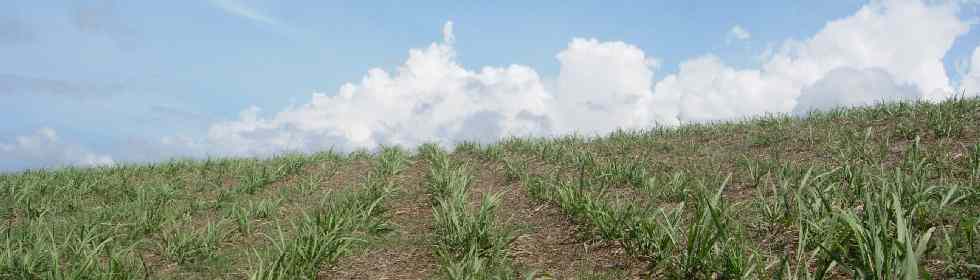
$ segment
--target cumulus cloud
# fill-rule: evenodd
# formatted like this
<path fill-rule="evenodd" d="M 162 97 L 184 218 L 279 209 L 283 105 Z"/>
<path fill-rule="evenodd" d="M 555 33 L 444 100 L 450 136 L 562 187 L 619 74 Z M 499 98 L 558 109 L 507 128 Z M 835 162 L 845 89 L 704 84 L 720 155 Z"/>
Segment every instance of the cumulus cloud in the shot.
<path fill-rule="evenodd" d="M 969 23 L 957 17 L 958 5 L 952 2 L 929 4 L 914 0 L 885 0 L 873 2 L 863 7 L 855 14 L 846 18 L 830 22 L 814 37 L 804 42 L 788 42 L 784 50 L 764 66 L 765 70 L 780 73 L 785 77 L 808 85 L 818 80 L 829 71 L 839 67 L 870 68 L 875 67 L 883 69 L 895 77 L 897 82 L 911 84 L 917 87 L 923 98 L 930 100 L 939 100 L 949 96 L 951 91 L 950 84 L 942 62 L 944 55 L 952 46 L 955 39 L 969 30 Z"/>
<path fill-rule="evenodd" d="M 729 31 L 726 36 L 726 41 L 731 42 L 737 40 L 746 40 L 751 38 L 751 33 L 739 25 L 734 25 Z"/>
<path fill-rule="evenodd" d="M 557 55 L 560 68 L 553 100 L 548 105 L 553 107 L 555 122 L 559 125 L 562 133 L 575 132 L 590 134 L 607 132 L 617 128 L 635 128 L 649 125 L 648 110 L 641 101 L 652 95 L 652 89 L 654 72 L 659 64 L 657 60 L 646 56 L 638 47 L 621 42 L 600 42 L 594 39 L 577 39 L 572 40 L 568 47 Z"/>
<path fill-rule="evenodd" d="M 967 67 L 968 68 L 960 83 L 960 91 L 964 93 L 967 96 L 980 96 L 980 47 L 977 47 L 974 51 Z"/>
<path fill-rule="evenodd" d="M 889 73 L 880 68 L 860 69 L 841 67 L 828 72 L 824 77 L 808 87 L 803 88 L 793 112 L 798 113 L 805 113 L 815 110 L 822 110 L 845 106 L 862 106 L 871 105 L 882 102 L 909 100 L 915 100 L 919 95 L 916 89 L 910 85 L 899 85 Z"/>
<path fill-rule="evenodd" d="M 359 84 L 344 84 L 336 95 L 315 94 L 309 104 L 280 111 L 270 118 L 259 117 L 261 109 L 255 106 L 242 112 L 239 120 L 214 124 L 209 131 L 209 142 L 220 143 L 232 154 L 264 154 L 286 150 L 304 151 L 331 148 L 343 150 L 390 145 L 414 146 L 426 142 L 434 142 L 446 145 L 463 141 L 489 142 L 507 136 L 539 136 L 567 133 L 597 134 L 617 129 L 647 127 L 656 116 L 644 107 L 651 95 L 655 68 L 660 64 L 635 46 L 620 42 L 601 42 L 595 39 L 576 38 L 556 56 L 560 64 L 559 74 L 552 84 L 543 82 L 536 71 L 527 66 L 485 67 L 477 71 L 463 69 L 456 60 L 452 22 L 447 22 L 443 29 L 444 40 L 425 49 L 412 49 L 406 62 L 392 73 L 379 69 L 371 69 Z"/>
<path fill-rule="evenodd" d="M 336 94 L 315 93 L 309 103 L 264 115 L 258 106 L 243 111 L 237 120 L 215 123 L 209 130 L 207 144 L 228 154 L 267 154 L 289 150 L 310 151 L 330 148 L 345 150 L 391 145 L 414 146 L 427 141 L 448 144 L 466 140 L 491 141 L 506 136 L 542 136 L 571 133 L 595 134 L 620 129 L 739 118 L 764 113 L 787 113 L 900 99 L 943 100 L 953 92 L 941 60 L 955 39 L 968 31 L 970 24 L 957 17 L 958 6 L 956 2 L 928 3 L 911 0 L 882 0 L 869 3 L 850 16 L 828 22 L 819 32 L 803 40 L 787 40 L 765 55 L 761 67 L 741 69 L 728 65 L 715 55 L 707 54 L 680 63 L 679 71 L 654 80 L 659 61 L 637 47 L 624 42 L 609 42 L 576 37 L 556 57 L 560 65 L 557 77 L 543 78 L 529 66 L 484 67 L 476 71 L 463 68 L 456 60 L 452 22 L 443 27 L 443 41 L 409 51 L 408 59 L 394 71 L 372 68 L 360 82 L 344 84 Z M 974 69 L 963 86 L 976 86 L 979 76 Z"/>
<path fill-rule="evenodd" d="M 951 87 L 941 60 L 955 39 L 969 30 L 969 24 L 956 16 L 958 6 L 954 3 L 929 4 L 911 0 L 887 0 L 870 2 L 851 16 L 828 22 L 814 37 L 801 41 L 787 39 L 778 50 L 765 57 L 761 69 L 739 69 L 726 65 L 713 55 L 708 55 L 682 63 L 678 73 L 667 77 L 657 83 L 654 96 L 665 101 L 651 110 L 675 110 L 680 121 L 696 121 L 729 119 L 769 112 L 780 113 L 793 111 L 804 89 L 813 85 L 838 68 L 879 69 L 891 76 L 895 87 L 910 85 L 915 87 L 917 98 L 928 100 L 941 100 L 950 96 Z M 834 98 L 839 101 L 860 100 L 864 99 Z M 670 102 L 676 103 L 677 108 L 670 108 Z M 880 82 L 889 79 L 876 79 Z"/>
<path fill-rule="evenodd" d="M 707 55 L 681 63 L 678 74 L 669 75 L 656 84 L 654 98 L 657 102 L 646 107 L 650 110 L 659 111 L 678 122 L 693 122 L 729 119 L 766 112 L 785 112 L 792 108 L 795 96 L 790 86 L 784 81 L 769 78 L 762 71 L 753 69 L 738 69 L 725 65 L 717 56 Z"/>
<path fill-rule="evenodd" d="M 371 69 L 359 84 L 349 83 L 342 86 L 336 95 L 314 94 L 310 103 L 280 111 L 270 118 L 259 117 L 259 107 L 252 107 L 242 112 L 239 120 L 214 124 L 209 131 L 209 141 L 227 148 L 227 152 L 234 154 L 264 154 L 285 150 L 305 151 L 332 148 L 344 150 L 382 145 L 401 145 L 412 146 L 425 142 L 439 142 L 444 144 L 465 140 L 491 140 L 507 135 L 522 135 L 547 132 L 553 128 L 545 105 L 553 99 L 545 89 L 537 73 L 527 66 L 486 67 L 478 71 L 465 70 L 455 60 L 456 55 L 452 43 L 451 24 L 443 29 L 448 31 L 443 42 L 431 44 L 427 49 L 412 49 L 406 62 L 392 73 L 381 69 Z"/>
<path fill-rule="evenodd" d="M 77 145 L 60 142 L 57 132 L 50 128 L 41 128 L 31 134 L 18 136 L 8 143 L 0 142 L 0 170 L 11 170 L 58 166 L 105 166 L 114 164 L 112 157 L 91 152 Z"/>

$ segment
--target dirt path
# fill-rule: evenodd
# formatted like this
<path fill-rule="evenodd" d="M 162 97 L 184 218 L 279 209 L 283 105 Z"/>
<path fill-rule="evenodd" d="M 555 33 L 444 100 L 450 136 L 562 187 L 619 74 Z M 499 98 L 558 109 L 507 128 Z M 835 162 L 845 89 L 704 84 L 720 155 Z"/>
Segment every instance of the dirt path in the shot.
<path fill-rule="evenodd" d="M 438 262 L 433 254 L 428 238 L 432 228 L 432 214 L 430 202 L 424 183 L 429 170 L 429 164 L 424 160 L 416 157 L 411 165 L 395 178 L 395 187 L 399 189 L 386 205 L 392 215 L 391 222 L 395 229 L 380 243 L 371 245 L 355 255 L 341 258 L 340 262 L 329 269 L 321 272 L 318 278 L 325 279 L 428 279 L 438 270 Z"/>
<path fill-rule="evenodd" d="M 466 157 L 461 159 L 465 161 L 472 171 L 475 179 L 471 188 L 472 198 L 478 202 L 484 196 L 502 192 L 500 206 L 497 211 L 501 224 L 509 224 L 516 227 L 516 240 L 512 244 L 510 254 L 517 269 L 524 272 L 534 272 L 540 276 L 549 276 L 555 279 L 573 279 L 589 272 L 610 272 L 616 270 L 621 270 L 628 274 L 637 275 L 642 269 L 642 265 L 631 265 L 632 261 L 617 243 L 600 241 L 592 242 L 578 236 L 578 227 L 569 216 L 561 213 L 559 208 L 548 203 L 535 200 L 529 196 L 524 186 L 519 182 L 507 183 L 503 163 L 483 160 L 472 157 Z"/>

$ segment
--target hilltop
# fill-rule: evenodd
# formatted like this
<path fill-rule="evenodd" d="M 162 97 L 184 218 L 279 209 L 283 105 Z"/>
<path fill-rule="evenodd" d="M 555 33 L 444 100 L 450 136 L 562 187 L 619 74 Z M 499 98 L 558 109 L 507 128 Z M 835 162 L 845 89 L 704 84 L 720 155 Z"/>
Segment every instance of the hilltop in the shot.
<path fill-rule="evenodd" d="M 979 278 L 980 269 L 980 99 L 958 99 L 937 103 L 897 103 L 815 112 L 804 117 L 778 116 L 637 131 L 618 131 L 602 137 L 510 138 L 491 145 L 463 143 L 448 151 L 431 144 L 410 151 L 396 147 L 383 147 L 377 152 L 290 154 L 264 159 L 208 159 L 84 169 L 34 170 L 0 176 L 0 278 L 9 279 L 431 279 L 772 279 L 816 279 Z"/>

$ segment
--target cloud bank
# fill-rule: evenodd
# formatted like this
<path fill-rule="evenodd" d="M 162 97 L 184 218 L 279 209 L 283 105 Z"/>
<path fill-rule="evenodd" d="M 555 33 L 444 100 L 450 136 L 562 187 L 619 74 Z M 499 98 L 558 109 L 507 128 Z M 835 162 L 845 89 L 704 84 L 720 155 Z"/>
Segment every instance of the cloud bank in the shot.
<path fill-rule="evenodd" d="M 845 67 L 839 67 L 829 72 L 821 79 L 809 86 L 803 88 L 801 94 L 797 99 L 798 104 L 794 109 L 794 113 L 801 114 L 816 110 L 822 110 L 845 106 L 866 106 L 881 102 L 898 101 L 907 101 L 919 99 L 918 93 L 912 85 L 897 83 L 889 73 L 880 68 L 860 69 Z"/>
<path fill-rule="evenodd" d="M 41 128 L 31 134 L 18 136 L 6 143 L 0 138 L 0 170 L 16 170 L 30 168 L 38 168 L 60 166 L 106 166 L 115 164 L 111 156 L 91 152 L 77 145 L 62 142 L 53 128 Z"/>
<path fill-rule="evenodd" d="M 980 47 L 977 47 L 974 51 L 968 65 L 969 69 L 961 80 L 959 92 L 963 93 L 966 97 L 974 96 L 972 97 L 980 96 Z"/>
<path fill-rule="evenodd" d="M 566 47 L 554 56 L 560 66 L 557 75 L 544 77 L 528 65 L 489 66 L 468 70 L 459 63 L 455 46 L 456 38 L 451 21 L 442 26 L 442 40 L 421 48 L 409 50 L 406 61 L 392 69 L 371 68 L 361 80 L 345 84 L 335 91 L 314 93 L 307 103 L 268 112 L 254 105 L 241 111 L 237 119 L 210 123 L 206 138 L 171 136 L 155 141 L 131 140 L 129 153 L 119 153 L 117 159 L 142 161 L 178 156 L 263 156 L 289 151 L 311 152 L 329 149 L 344 151 L 392 144 L 410 148 L 429 141 L 447 146 L 464 141 L 491 142 L 507 136 L 549 136 L 575 133 L 587 135 L 603 134 L 619 129 L 634 129 L 741 118 L 766 113 L 802 113 L 839 106 L 866 105 L 881 101 L 910 100 L 940 101 L 964 89 L 970 97 L 980 93 L 980 46 L 974 52 L 959 81 L 950 81 L 942 61 L 956 39 L 969 31 L 972 23 L 958 17 L 960 1 L 881 0 L 868 3 L 851 15 L 831 21 L 809 38 L 785 40 L 765 51 L 759 66 L 738 69 L 710 52 L 681 62 L 676 73 L 659 73 L 661 60 L 636 46 L 623 41 L 603 41 L 592 38 L 572 38 Z M 54 130 L 43 128 L 31 134 L 0 140 L 0 170 L 69 165 L 111 165 L 113 158 L 61 141 Z M 0 74 L 0 94 L 42 93 L 72 95 L 89 91 L 87 86 Z M 263 16 L 235 6 L 236 1 L 211 1 L 231 13 L 262 22 Z M 152 108 L 155 114 L 171 114 L 176 111 L 163 105 Z M 751 38 L 747 30 L 742 37 L 734 28 L 731 36 Z M 197 115 L 183 114 L 186 119 L 199 119 Z"/>
<path fill-rule="evenodd" d="M 333 148 L 345 150 L 382 145 L 400 145 L 413 146 L 424 142 L 467 139 L 478 140 L 490 140 L 509 134 L 525 134 L 551 130 L 546 105 L 551 99 L 537 73 L 529 67 L 516 65 L 500 68 L 486 67 L 478 71 L 464 70 L 455 60 L 455 51 L 452 45 L 451 24 L 446 25 L 447 36 L 443 42 L 431 44 L 428 48 L 411 50 L 407 61 L 393 73 L 374 68 L 357 84 L 349 83 L 342 86 L 336 95 L 314 94 L 310 103 L 284 110 L 267 119 L 258 117 L 259 108 L 253 107 L 242 112 L 239 120 L 215 124 L 209 131 L 209 141 L 229 148 L 224 151 L 233 154 L 264 154 L 287 150 L 306 151 Z"/>
<path fill-rule="evenodd" d="M 268 117 L 261 117 L 259 107 L 245 109 L 238 120 L 212 124 L 206 141 L 222 153 L 240 155 L 259 155 L 285 151 L 311 151 L 331 148 L 345 150 L 391 145 L 415 146 L 429 141 L 446 145 L 463 141 L 490 141 L 507 136 L 543 136 L 572 133 L 588 135 L 606 133 L 621 128 L 629 129 L 738 118 L 765 113 L 793 113 L 839 106 L 862 105 L 884 100 L 913 99 L 936 101 L 950 97 L 953 90 L 941 61 L 955 39 L 968 31 L 971 24 L 957 17 L 958 6 L 956 2 L 930 3 L 908 0 L 887 0 L 868 3 L 852 15 L 828 22 L 819 32 L 804 40 L 787 40 L 765 57 L 759 68 L 736 69 L 710 53 L 681 63 L 678 72 L 654 81 L 659 61 L 634 45 L 618 41 L 607 42 L 586 38 L 575 38 L 556 57 L 560 65 L 557 77 L 542 78 L 532 67 L 517 65 L 466 70 L 457 62 L 451 21 L 443 27 L 443 41 L 410 51 L 407 61 L 392 72 L 372 68 L 360 82 L 344 84 L 336 94 L 315 93 L 308 104 L 286 108 Z M 980 82 L 980 71 L 974 67 L 962 85 L 975 88 Z M 749 38 L 748 31 L 733 36 Z M 972 64 L 980 63 L 975 53 Z"/>

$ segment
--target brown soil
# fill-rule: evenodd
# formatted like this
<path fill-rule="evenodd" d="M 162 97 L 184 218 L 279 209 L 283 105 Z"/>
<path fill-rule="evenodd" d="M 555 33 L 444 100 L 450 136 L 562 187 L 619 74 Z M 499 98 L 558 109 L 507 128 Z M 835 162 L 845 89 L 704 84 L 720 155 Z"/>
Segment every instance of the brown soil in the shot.
<path fill-rule="evenodd" d="M 274 197 L 280 188 L 295 187 L 302 177 L 310 174 L 319 173 L 329 174 L 319 186 L 319 193 L 339 190 L 349 187 L 358 187 L 363 177 L 373 168 L 374 160 L 360 159 L 348 163 L 342 162 L 321 162 L 308 164 L 300 171 L 270 183 L 262 191 L 239 201 L 257 200 Z M 239 248 L 255 248 L 269 245 L 266 237 L 261 234 L 264 228 L 272 227 L 275 220 L 287 220 L 291 217 L 295 217 L 310 206 L 305 203 L 319 199 L 319 196 L 291 203 L 284 201 L 274 216 L 263 219 L 254 219 L 255 232 L 249 236 L 244 236 L 238 232 L 233 230 L 234 225 L 230 223 L 223 225 L 228 234 L 222 242 L 218 250 L 218 255 L 233 255 L 230 265 L 237 268 L 243 268 L 248 266 L 245 255 L 249 256 L 254 252 L 248 251 L 235 251 Z M 149 246 L 141 255 L 150 271 L 155 275 L 164 275 L 180 273 L 180 267 L 167 259 L 153 246 Z M 208 222 L 217 222 L 223 219 L 222 212 L 212 209 L 202 212 L 196 213 L 187 230 L 202 230 L 206 227 Z M 215 190 L 202 194 L 205 199 L 214 200 L 220 190 Z M 237 184 L 237 179 L 225 178 L 225 184 Z M 154 238 L 152 242 L 160 242 L 159 238 Z M 166 227 L 160 231 L 164 232 L 170 227 Z M 235 275 L 244 277 L 245 274 Z"/>
<path fill-rule="evenodd" d="M 503 162 L 488 162 L 470 157 L 464 159 L 474 176 L 474 182 L 470 189 L 472 201 L 477 204 L 484 196 L 500 194 L 500 205 L 497 209 L 497 214 L 501 224 L 513 225 L 515 230 L 515 239 L 511 246 L 510 253 L 516 268 L 524 274 L 533 273 L 542 279 L 549 277 L 556 279 L 573 279 L 585 273 L 619 270 L 624 270 L 637 277 L 642 269 L 642 264 L 627 256 L 619 244 L 612 242 L 591 242 L 588 237 L 579 236 L 581 231 L 568 215 L 561 213 L 559 208 L 548 203 L 535 200 L 529 196 L 522 184 L 518 182 L 507 182 Z"/>
<path fill-rule="evenodd" d="M 394 179 L 396 187 L 401 190 L 385 204 L 392 214 L 391 221 L 395 229 L 379 246 L 369 247 L 355 255 L 341 258 L 338 264 L 320 273 L 319 278 L 324 279 L 428 279 L 438 270 L 438 262 L 429 244 L 429 233 L 432 228 L 432 216 L 430 202 L 424 183 L 430 165 L 422 159 L 415 159 L 414 163 Z"/>
<path fill-rule="evenodd" d="M 477 207 L 485 196 L 500 194 L 500 205 L 497 209 L 500 225 L 513 225 L 515 238 L 510 250 L 510 255 L 517 269 L 523 274 L 532 272 L 539 276 L 547 276 L 556 279 L 573 279 L 586 273 L 609 271 L 625 271 L 630 275 L 638 277 L 642 271 L 642 263 L 627 256 L 620 245 L 614 242 L 593 241 L 587 236 L 581 236 L 577 225 L 555 206 L 530 198 L 521 184 L 517 182 L 507 182 L 502 163 L 485 161 L 469 156 L 454 156 L 456 160 L 464 161 L 474 176 L 470 191 L 471 206 Z M 386 240 L 379 242 L 355 255 L 342 258 L 338 264 L 322 272 L 319 278 L 326 279 L 429 279 L 438 271 L 439 263 L 433 254 L 429 233 L 432 228 L 431 200 L 425 189 L 424 182 L 430 165 L 420 158 L 396 179 L 402 192 L 391 199 L 388 206 L 393 214 L 392 221 L 396 228 Z"/>

